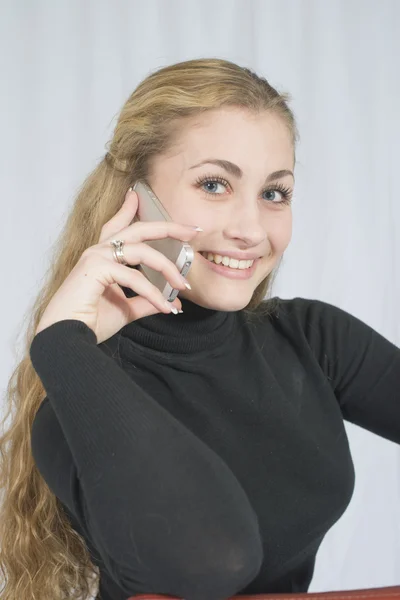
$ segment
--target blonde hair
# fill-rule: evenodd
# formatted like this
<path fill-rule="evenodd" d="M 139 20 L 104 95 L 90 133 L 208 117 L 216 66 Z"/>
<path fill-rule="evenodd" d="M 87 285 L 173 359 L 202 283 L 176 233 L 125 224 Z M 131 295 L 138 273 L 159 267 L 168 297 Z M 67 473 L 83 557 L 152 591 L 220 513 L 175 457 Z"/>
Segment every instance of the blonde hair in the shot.
<path fill-rule="evenodd" d="M 0 517 L 0 565 L 5 585 L 1 593 L 2 600 L 58 600 L 74 598 L 84 600 L 98 592 L 99 570 L 92 562 L 84 540 L 71 526 L 59 500 L 50 490 L 37 468 L 31 452 L 31 427 L 37 411 L 46 394 L 43 386 L 30 361 L 29 350 L 37 326 L 48 303 L 77 262 L 86 248 L 97 243 L 103 224 L 120 209 L 127 189 L 135 179 L 147 178 L 151 158 L 167 150 L 190 117 L 198 116 L 203 112 L 229 105 L 246 108 L 252 111 L 269 111 L 281 118 L 286 125 L 293 141 L 293 156 L 295 161 L 296 142 L 299 138 L 293 114 L 286 102 L 291 98 L 287 93 L 278 93 L 267 81 L 250 70 L 228 61 L 214 58 L 191 60 L 168 66 L 152 73 L 139 84 L 122 108 L 107 153 L 82 184 L 71 212 L 56 243 L 51 264 L 46 274 L 46 280 L 33 305 L 25 339 L 24 356 L 12 373 L 7 389 L 7 411 L 2 424 L 13 414 L 9 428 L 0 439 L 0 485 L 3 495 Z M 270 293 L 277 268 L 259 284 L 244 311 L 248 317 L 273 311 L 273 299 L 264 300 Z"/>

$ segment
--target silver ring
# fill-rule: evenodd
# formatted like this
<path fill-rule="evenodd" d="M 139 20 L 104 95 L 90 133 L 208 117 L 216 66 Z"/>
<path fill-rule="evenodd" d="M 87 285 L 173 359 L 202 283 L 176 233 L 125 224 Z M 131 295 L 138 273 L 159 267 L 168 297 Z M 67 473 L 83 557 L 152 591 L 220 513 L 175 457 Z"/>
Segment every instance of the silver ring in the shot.
<path fill-rule="evenodd" d="M 121 264 L 126 265 L 128 264 L 125 258 L 123 251 L 123 247 L 125 242 L 122 240 L 112 240 L 110 243 L 113 248 L 113 254 L 114 258 L 117 262 Z"/>

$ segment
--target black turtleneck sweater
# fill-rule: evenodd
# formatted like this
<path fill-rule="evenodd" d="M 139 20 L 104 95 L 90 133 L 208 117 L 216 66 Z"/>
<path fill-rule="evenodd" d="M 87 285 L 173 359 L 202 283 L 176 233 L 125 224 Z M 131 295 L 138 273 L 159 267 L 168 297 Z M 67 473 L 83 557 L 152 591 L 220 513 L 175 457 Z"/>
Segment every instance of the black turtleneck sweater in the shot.
<path fill-rule="evenodd" d="M 29 354 L 47 394 L 33 422 L 31 446 L 37 467 L 78 533 L 85 539 L 94 564 L 100 568 L 100 600 L 126 600 L 130 595 L 150 593 L 171 595 L 188 600 L 220 600 L 243 594 L 306 592 L 313 576 L 316 554 L 325 534 L 341 518 L 353 495 L 355 476 L 343 419 L 400 444 L 400 350 L 368 325 L 348 313 L 325 302 L 300 298 L 288 300 L 273 298 L 273 314 L 247 321 L 243 312 L 225 312 L 209 310 L 182 299 L 184 314 L 149 316 L 132 323 L 98 346 L 94 332 L 80 320 L 62 320 L 35 335 Z"/>

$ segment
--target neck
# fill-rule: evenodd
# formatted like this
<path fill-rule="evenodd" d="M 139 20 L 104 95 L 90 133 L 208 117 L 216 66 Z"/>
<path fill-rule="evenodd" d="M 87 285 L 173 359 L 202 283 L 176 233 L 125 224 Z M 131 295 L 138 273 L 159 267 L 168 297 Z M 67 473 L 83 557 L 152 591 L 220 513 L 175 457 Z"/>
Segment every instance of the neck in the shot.
<path fill-rule="evenodd" d="M 186 354 L 214 348 L 220 345 L 233 330 L 236 319 L 236 313 L 205 308 L 183 297 L 181 300 L 183 313 L 177 315 L 160 313 L 137 320 L 124 327 L 120 332 L 122 336 L 142 346 L 163 352 L 178 353 Z M 132 292 L 128 295 L 132 296 Z"/>

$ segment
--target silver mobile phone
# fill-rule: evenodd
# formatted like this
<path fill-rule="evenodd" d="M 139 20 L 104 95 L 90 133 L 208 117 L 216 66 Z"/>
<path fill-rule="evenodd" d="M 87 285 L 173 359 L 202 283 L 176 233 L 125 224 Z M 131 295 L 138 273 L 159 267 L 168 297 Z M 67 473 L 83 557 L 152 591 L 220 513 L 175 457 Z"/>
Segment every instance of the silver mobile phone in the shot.
<path fill-rule="evenodd" d="M 132 222 L 139 221 L 172 221 L 172 219 L 161 202 L 154 193 L 148 184 L 143 181 L 137 181 L 133 187 L 138 196 L 138 210 Z M 172 238 L 168 238 L 153 240 L 146 240 L 145 243 L 163 254 L 176 265 L 181 275 L 185 276 L 191 268 L 194 257 L 194 252 L 192 248 L 188 243 Z M 147 279 L 161 291 L 165 299 L 171 302 L 176 298 L 180 290 L 172 287 L 161 272 L 153 269 L 146 265 L 138 264 L 138 270 L 144 274 Z"/>

